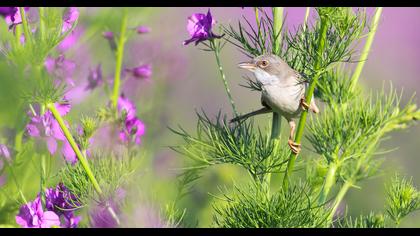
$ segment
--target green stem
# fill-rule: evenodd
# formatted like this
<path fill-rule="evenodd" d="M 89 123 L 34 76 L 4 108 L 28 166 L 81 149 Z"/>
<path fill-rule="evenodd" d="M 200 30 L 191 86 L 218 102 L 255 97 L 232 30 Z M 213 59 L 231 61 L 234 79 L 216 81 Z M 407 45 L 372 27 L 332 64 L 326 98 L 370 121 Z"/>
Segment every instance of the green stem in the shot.
<path fill-rule="evenodd" d="M 350 182 L 345 182 L 344 184 L 338 193 L 334 201 L 332 210 L 329 216 L 329 222 L 332 222 L 333 218 L 334 215 L 339 205 L 343 199 L 347 192 L 350 188 L 352 185 L 352 183 Z"/>
<path fill-rule="evenodd" d="M 21 185 L 19 183 L 13 170 L 12 164 L 11 166 L 10 164 L 10 172 L 15 183 L 18 190 L 19 194 L 22 199 L 24 203 L 27 203 L 27 201 L 22 191 Z"/>
<path fill-rule="evenodd" d="M 39 7 L 39 11 L 40 27 L 40 35 L 41 39 L 44 39 L 45 30 L 45 26 L 44 11 L 44 7 Z"/>
<path fill-rule="evenodd" d="M 224 74 L 223 68 L 220 61 L 220 47 L 216 47 L 214 40 L 211 40 L 210 43 L 213 50 L 215 54 L 216 62 L 219 70 L 220 76 L 225 88 L 225 90 L 227 94 L 233 110 L 235 117 L 239 116 L 238 115 L 234 101 L 232 97 L 230 89 L 226 79 L 225 72 Z"/>
<path fill-rule="evenodd" d="M 273 16 L 273 24 L 274 34 L 276 35 L 274 45 L 274 51 L 277 55 L 280 53 L 281 37 L 281 32 L 283 21 L 283 8 L 281 7 L 274 7 L 272 8 Z M 271 135 L 271 139 L 278 139 L 280 136 L 281 121 L 281 117 L 278 113 L 274 112 L 273 111 L 272 126 Z"/>
<path fill-rule="evenodd" d="M 64 122 L 64 121 L 53 103 L 49 103 L 48 105 L 47 103 L 47 108 L 51 111 L 54 117 L 57 121 L 67 140 L 70 144 L 78 159 L 82 165 L 85 171 L 93 185 L 96 191 L 99 195 L 102 195 L 102 191 L 95 177 L 94 176 L 86 158 L 84 157 L 74 139 Z"/>
<path fill-rule="evenodd" d="M 22 30 L 21 25 L 16 25 L 15 28 L 15 35 L 16 45 L 20 46 L 22 45 L 20 41 L 21 33 L 22 35 Z"/>
<path fill-rule="evenodd" d="M 121 72 L 123 59 L 124 49 L 124 45 L 126 41 L 126 37 L 127 19 L 127 14 L 125 10 L 124 11 L 121 24 L 121 29 L 119 37 L 119 39 L 116 51 L 116 65 L 114 83 L 112 98 L 111 97 L 113 109 L 117 109 L 117 103 L 119 95 L 120 82 L 121 78 Z"/>
<path fill-rule="evenodd" d="M 70 144 L 77 157 L 93 185 L 96 191 L 100 196 L 101 197 L 103 197 L 103 193 L 95 177 L 94 176 L 92 171 L 87 160 L 80 150 L 73 137 L 64 122 L 61 116 L 53 103 L 48 103 L 47 107 L 53 114 L 65 136 L 67 140 Z M 108 211 L 119 226 L 120 222 L 120 221 L 114 210 L 108 204 L 107 209 Z"/>
<path fill-rule="evenodd" d="M 307 26 L 307 22 L 310 12 L 310 7 L 307 7 L 306 9 L 304 21 L 303 28 L 305 32 Z"/>
<path fill-rule="evenodd" d="M 40 188 L 41 198 L 42 206 L 45 206 L 46 202 L 45 193 L 45 185 L 46 173 L 45 160 L 45 156 L 43 153 L 41 156 L 40 170 L 41 174 L 40 183 Z"/>
<path fill-rule="evenodd" d="M 259 11 L 257 7 L 255 7 L 255 14 L 257 26 L 259 29 L 260 24 L 259 15 Z"/>
<path fill-rule="evenodd" d="M 375 13 L 371 27 L 371 31 L 369 34 L 360 57 L 359 62 L 352 76 L 350 90 L 354 90 L 355 87 L 361 74 L 363 68 L 368 56 L 374 38 L 376 33 L 377 28 L 380 18 L 382 11 L 382 7 L 378 7 Z"/>
<path fill-rule="evenodd" d="M 325 203 L 325 202 L 330 191 L 336 180 L 335 176 L 338 167 L 337 163 L 333 162 L 329 164 L 329 167 L 326 178 L 325 179 L 318 202 L 321 204 Z"/>
<path fill-rule="evenodd" d="M 31 42 L 32 39 L 31 36 L 29 29 L 28 23 L 26 17 L 25 12 L 23 7 L 19 7 L 19 10 L 21 15 L 22 23 L 24 31 L 25 38 L 25 42 Z"/>
<path fill-rule="evenodd" d="M 322 55 L 324 50 L 326 38 L 327 30 L 328 29 L 327 24 L 327 20 L 322 18 L 321 19 L 321 37 L 319 38 L 317 54 L 318 56 L 315 63 L 315 67 L 314 67 L 317 72 L 314 77 L 309 86 L 306 96 L 306 103 L 310 104 L 317 82 L 322 73 L 320 69 L 321 69 L 321 65 Z M 290 175 L 293 170 L 295 161 L 298 155 L 292 152 L 291 154 L 283 180 L 283 188 L 287 190 Z M 301 143 L 302 138 L 308 112 L 307 110 L 303 110 L 299 122 L 295 138 L 295 143 Z"/>
<path fill-rule="evenodd" d="M 281 49 L 280 47 L 282 39 L 281 34 L 282 25 L 283 17 L 283 7 L 274 7 L 272 8 L 273 20 L 273 25 L 274 33 L 275 37 L 274 48 L 273 48 L 276 55 L 279 55 Z"/>

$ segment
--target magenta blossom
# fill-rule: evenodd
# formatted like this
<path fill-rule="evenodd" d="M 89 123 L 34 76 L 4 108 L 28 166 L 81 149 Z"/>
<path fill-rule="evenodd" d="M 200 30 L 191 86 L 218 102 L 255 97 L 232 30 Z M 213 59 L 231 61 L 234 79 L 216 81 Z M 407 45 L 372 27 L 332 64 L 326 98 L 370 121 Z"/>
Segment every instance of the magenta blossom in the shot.
<path fill-rule="evenodd" d="M 141 138 L 145 133 L 146 128 L 144 124 L 140 119 L 136 118 L 135 118 L 131 120 L 127 120 L 125 123 L 125 129 L 121 130 L 119 135 L 120 139 L 125 142 L 129 142 L 131 137 L 136 144 L 140 144 L 141 142 Z"/>
<path fill-rule="evenodd" d="M 117 216 L 121 215 L 121 209 L 122 203 L 126 197 L 126 193 L 124 189 L 118 188 L 114 196 L 105 201 L 103 201 L 91 208 L 89 212 L 91 226 L 95 228 L 115 228 L 119 225 L 111 214 L 108 208 L 112 208 L 112 209 Z"/>
<path fill-rule="evenodd" d="M 17 25 L 22 23 L 22 20 L 19 8 L 17 7 L 0 7 L 0 15 L 4 16 L 5 18 L 6 23 L 9 25 L 9 29 L 12 28 Z M 24 7 L 24 11 L 27 12 L 29 9 L 29 7 Z"/>
<path fill-rule="evenodd" d="M 134 78 L 139 79 L 148 79 L 151 77 L 152 73 L 152 66 L 149 64 L 145 64 L 131 69 L 125 69 L 126 72 L 128 72 L 133 75 Z"/>
<path fill-rule="evenodd" d="M 79 12 L 77 8 L 75 7 L 70 7 L 68 8 L 67 8 L 63 16 L 63 21 L 62 32 L 65 32 L 72 28 L 74 23 L 78 18 L 79 16 Z"/>
<path fill-rule="evenodd" d="M 80 216 L 75 216 L 74 213 L 75 208 L 80 206 L 80 204 L 77 200 L 75 196 L 60 182 L 55 188 L 48 188 L 45 192 L 46 204 L 46 209 L 50 211 L 54 211 L 63 221 L 63 227 L 70 228 L 76 228 L 81 218 Z"/>
<path fill-rule="evenodd" d="M 15 217 L 16 223 L 20 225 L 25 228 L 50 228 L 54 226 L 58 226 L 59 227 L 61 223 L 57 214 L 53 211 L 45 211 L 43 210 L 40 196 L 38 195 L 35 200 L 24 205 L 20 207 L 19 214 Z"/>
<path fill-rule="evenodd" d="M 115 40 L 114 33 L 111 31 L 106 31 L 108 32 L 103 32 L 102 34 L 104 38 L 108 40 L 109 43 L 112 50 L 116 50 L 117 46 Z"/>
<path fill-rule="evenodd" d="M 120 131 L 119 135 L 120 139 L 124 142 L 128 142 L 133 141 L 137 144 L 141 144 L 141 138 L 145 133 L 146 128 L 144 124 L 141 120 L 137 118 L 136 113 L 136 108 L 134 104 L 130 100 L 126 98 L 123 95 L 119 97 L 117 105 L 118 110 L 121 115 L 124 110 L 126 115 L 125 117 L 124 126 Z"/>
<path fill-rule="evenodd" d="M 1 174 L 4 166 L 4 158 L 5 160 L 5 161 L 10 163 L 11 161 L 11 156 L 9 150 L 6 145 L 2 144 L 0 144 L 0 172 Z M 2 175 L 0 175 L 0 187 L 4 185 L 6 181 L 6 175 L 4 174 Z"/>
<path fill-rule="evenodd" d="M 200 13 L 196 13 L 189 17 L 188 16 L 188 20 L 187 29 L 191 37 L 190 39 L 184 41 L 182 45 L 187 45 L 192 42 L 195 42 L 195 45 L 203 41 L 215 38 L 221 38 L 222 36 L 215 35 L 212 31 L 212 27 L 214 26 L 216 22 L 212 17 L 211 13 L 209 8 L 207 15 L 205 14 Z"/>
<path fill-rule="evenodd" d="M 0 7 L 0 15 L 4 17 L 10 16 L 14 16 L 15 14 L 18 10 L 18 8 L 16 7 Z"/>
<path fill-rule="evenodd" d="M 63 56 L 65 55 L 59 55 L 57 58 L 47 57 L 44 63 L 45 69 L 46 67 L 47 72 L 53 76 L 57 79 L 57 83 L 62 83 L 60 82 L 65 81 L 67 85 L 74 87 L 75 83 L 72 78 L 76 68 L 76 63 L 70 60 L 68 60 Z"/>
<path fill-rule="evenodd" d="M 84 32 L 84 30 L 80 27 L 78 27 L 68 35 L 57 47 L 58 50 L 62 53 L 73 47 L 78 41 L 81 37 Z"/>
<path fill-rule="evenodd" d="M 88 83 L 87 88 L 86 86 L 85 90 L 92 90 L 103 83 L 102 72 L 101 64 L 98 64 L 96 68 L 92 70 L 93 69 L 89 68 Z"/>
<path fill-rule="evenodd" d="M 136 29 L 136 30 L 138 34 L 142 34 L 149 33 L 151 31 L 150 27 L 144 26 L 138 26 Z"/>

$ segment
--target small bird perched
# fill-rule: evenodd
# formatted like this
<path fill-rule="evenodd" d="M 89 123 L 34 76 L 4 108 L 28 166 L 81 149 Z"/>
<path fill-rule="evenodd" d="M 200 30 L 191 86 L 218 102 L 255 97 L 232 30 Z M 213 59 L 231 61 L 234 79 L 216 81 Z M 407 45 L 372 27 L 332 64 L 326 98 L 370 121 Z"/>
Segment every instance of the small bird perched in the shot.
<path fill-rule="evenodd" d="M 241 68 L 246 69 L 254 73 L 258 83 L 261 85 L 262 93 L 261 101 L 263 108 L 235 118 L 230 121 L 233 122 L 237 122 L 248 118 L 252 116 L 271 112 L 275 112 L 284 117 L 288 122 L 290 126 L 290 134 L 288 143 L 292 151 L 296 154 L 300 152 L 300 144 L 293 142 L 296 125 L 294 119 L 299 117 L 303 109 L 307 110 L 308 109 L 316 113 L 320 112 L 312 97 L 310 105 L 305 102 L 305 92 L 308 85 L 307 81 L 278 56 L 271 54 L 265 54 L 254 58 L 251 62 L 244 62 L 237 65 Z"/>

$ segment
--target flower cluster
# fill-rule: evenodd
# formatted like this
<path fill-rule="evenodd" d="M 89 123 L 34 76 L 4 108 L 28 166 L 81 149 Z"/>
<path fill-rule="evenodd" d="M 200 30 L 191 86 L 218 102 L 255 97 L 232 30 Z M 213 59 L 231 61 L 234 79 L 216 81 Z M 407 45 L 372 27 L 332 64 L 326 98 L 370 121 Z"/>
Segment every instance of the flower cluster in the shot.
<path fill-rule="evenodd" d="M 118 100 L 117 107 L 120 114 L 124 121 L 124 125 L 122 129 L 119 134 L 120 141 L 127 142 L 133 141 L 137 144 L 141 144 L 141 138 L 145 133 L 146 128 L 144 124 L 136 115 L 136 108 L 133 102 L 132 102 L 127 98 L 123 95 L 121 95 Z"/>
<path fill-rule="evenodd" d="M 45 209 L 43 207 L 40 194 L 32 201 L 25 204 L 21 207 L 17 216 L 16 217 L 16 223 L 25 228 L 46 228 L 57 227 L 76 228 L 81 218 L 82 217 L 74 215 L 74 207 L 78 205 L 75 201 L 75 196 L 71 193 L 68 190 L 61 182 L 54 188 L 50 188 L 45 191 Z"/>

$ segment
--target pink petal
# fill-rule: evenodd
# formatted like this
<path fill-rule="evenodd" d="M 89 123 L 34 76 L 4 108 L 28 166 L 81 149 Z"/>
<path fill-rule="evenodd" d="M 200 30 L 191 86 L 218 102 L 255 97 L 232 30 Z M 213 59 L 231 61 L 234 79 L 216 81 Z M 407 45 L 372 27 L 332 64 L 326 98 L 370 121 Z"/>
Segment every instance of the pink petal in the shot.
<path fill-rule="evenodd" d="M 56 152 L 57 148 L 57 144 L 56 140 L 52 137 L 48 137 L 47 140 L 47 146 L 49 151 L 52 155 Z"/>

